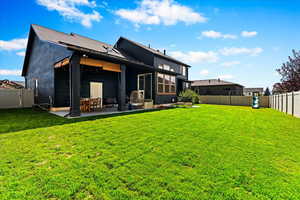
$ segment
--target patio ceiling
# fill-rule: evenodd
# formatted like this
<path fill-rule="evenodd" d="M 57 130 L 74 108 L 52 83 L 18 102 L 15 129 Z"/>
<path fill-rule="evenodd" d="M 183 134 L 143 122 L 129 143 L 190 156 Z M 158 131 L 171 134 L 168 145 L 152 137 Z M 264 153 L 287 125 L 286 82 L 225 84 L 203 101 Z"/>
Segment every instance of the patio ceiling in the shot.
<path fill-rule="evenodd" d="M 80 65 L 90 66 L 94 67 L 98 67 L 104 70 L 109 71 L 117 72 L 121 72 L 120 65 L 121 64 L 117 64 L 101 60 L 85 57 L 81 57 L 80 60 Z M 68 66 L 70 62 L 70 58 L 64 58 L 64 59 L 54 64 L 54 68 L 58 68 L 66 66 Z"/>

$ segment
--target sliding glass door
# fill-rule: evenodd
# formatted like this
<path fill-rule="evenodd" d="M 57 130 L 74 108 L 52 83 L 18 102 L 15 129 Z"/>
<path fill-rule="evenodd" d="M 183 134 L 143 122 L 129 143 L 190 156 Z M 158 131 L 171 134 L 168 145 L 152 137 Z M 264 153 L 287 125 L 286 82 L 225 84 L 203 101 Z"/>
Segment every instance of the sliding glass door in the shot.
<path fill-rule="evenodd" d="M 146 99 L 152 99 L 152 73 L 149 73 L 145 74 L 140 74 L 139 73 L 137 83 L 138 85 L 138 89 L 139 91 L 143 91 L 144 97 Z"/>

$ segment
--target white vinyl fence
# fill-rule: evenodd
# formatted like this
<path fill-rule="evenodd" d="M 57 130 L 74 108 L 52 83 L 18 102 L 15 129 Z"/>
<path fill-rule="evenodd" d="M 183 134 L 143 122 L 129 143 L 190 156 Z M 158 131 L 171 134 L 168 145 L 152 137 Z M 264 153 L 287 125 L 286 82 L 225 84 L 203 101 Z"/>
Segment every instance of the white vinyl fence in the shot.
<path fill-rule="evenodd" d="M 283 94 L 273 95 L 269 97 L 270 105 L 270 107 L 279 111 L 287 113 L 297 117 L 300 117 L 300 91 L 296 92 L 286 93 Z"/>
<path fill-rule="evenodd" d="M 34 94 L 33 90 L 23 89 L 0 89 L 0 109 L 13 108 L 21 108 L 32 107 L 32 106 L 34 103 Z"/>
<path fill-rule="evenodd" d="M 226 96 L 210 95 L 206 95 L 204 96 L 200 96 L 200 99 L 201 103 L 208 104 L 229 105 L 250 106 L 252 106 L 252 96 Z M 260 101 L 260 106 L 263 107 L 269 107 L 269 97 L 267 96 L 261 96 L 259 97 Z"/>

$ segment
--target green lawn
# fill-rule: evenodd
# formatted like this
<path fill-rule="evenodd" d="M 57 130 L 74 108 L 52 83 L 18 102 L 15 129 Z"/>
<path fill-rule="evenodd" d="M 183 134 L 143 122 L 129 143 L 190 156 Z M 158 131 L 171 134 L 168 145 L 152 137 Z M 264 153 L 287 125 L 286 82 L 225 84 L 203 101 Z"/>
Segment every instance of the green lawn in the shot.
<path fill-rule="evenodd" d="M 199 108 L 182 108 L 102 118 L 68 120 L 56 117 L 46 113 L 28 110 L 12 110 L 0 111 L 0 199 L 31 199 L 35 200 L 42 199 L 300 199 L 300 120 L 270 109 L 262 109 L 254 110 L 248 107 L 205 105 L 201 104 Z"/>

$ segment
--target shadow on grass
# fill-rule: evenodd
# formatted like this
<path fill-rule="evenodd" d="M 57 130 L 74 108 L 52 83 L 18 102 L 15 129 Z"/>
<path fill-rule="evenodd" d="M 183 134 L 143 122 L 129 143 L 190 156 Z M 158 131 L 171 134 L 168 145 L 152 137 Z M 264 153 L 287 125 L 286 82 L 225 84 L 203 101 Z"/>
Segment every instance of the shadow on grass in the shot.
<path fill-rule="evenodd" d="M 105 115 L 94 116 L 78 118 L 69 119 L 57 116 L 49 113 L 45 111 L 38 110 L 34 110 L 30 108 L 28 109 L 10 109 L 0 110 L 0 134 L 10 133 L 13 132 L 25 130 L 45 127 L 49 127 L 59 125 L 74 123 L 78 122 L 94 120 L 114 117 L 135 114 L 140 113 L 161 111 L 159 110 L 140 110 L 135 112 L 125 113 L 120 113 Z"/>

